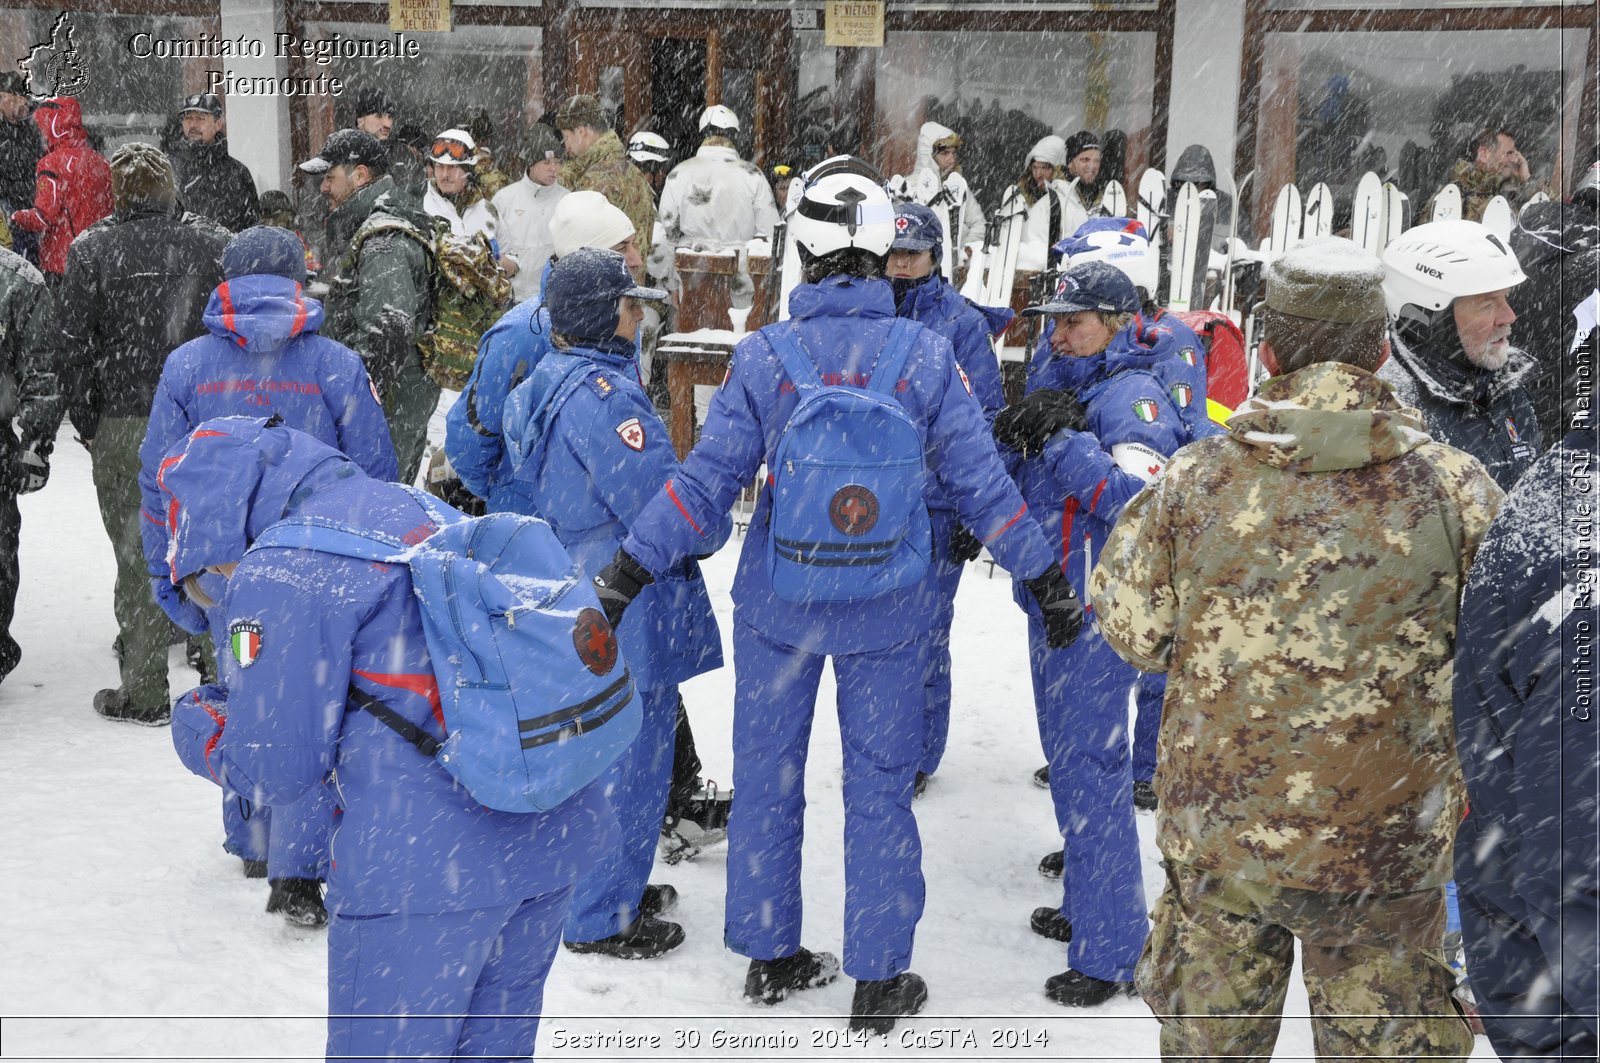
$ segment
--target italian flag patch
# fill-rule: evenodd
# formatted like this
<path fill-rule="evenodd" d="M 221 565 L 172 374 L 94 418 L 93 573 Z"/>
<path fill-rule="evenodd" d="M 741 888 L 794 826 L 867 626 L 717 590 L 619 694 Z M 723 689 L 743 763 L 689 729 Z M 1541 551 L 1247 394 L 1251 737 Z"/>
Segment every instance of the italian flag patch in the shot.
<path fill-rule="evenodd" d="M 1192 402 L 1193 394 L 1191 386 L 1185 383 L 1180 382 L 1174 384 L 1171 389 L 1172 396 L 1179 409 L 1187 409 Z"/>
<path fill-rule="evenodd" d="M 1132 403 L 1132 411 L 1138 419 L 1146 423 L 1153 423 L 1157 420 L 1159 409 L 1156 401 L 1148 398 L 1143 398 Z"/>
<path fill-rule="evenodd" d="M 1198 364 L 1195 350 L 1191 347 L 1184 347 L 1179 352 L 1179 358 L 1186 364 L 1195 368 Z"/>
<path fill-rule="evenodd" d="M 262 627 L 257 621 L 239 620 L 231 624 L 229 630 L 229 647 L 234 657 L 241 667 L 247 667 L 254 663 L 260 653 L 262 637 Z"/>

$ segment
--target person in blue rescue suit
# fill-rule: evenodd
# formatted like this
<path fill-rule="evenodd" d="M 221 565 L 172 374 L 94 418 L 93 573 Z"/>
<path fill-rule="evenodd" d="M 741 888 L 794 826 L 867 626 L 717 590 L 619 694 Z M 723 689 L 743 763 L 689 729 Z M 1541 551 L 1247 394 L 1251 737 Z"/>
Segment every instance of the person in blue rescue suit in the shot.
<path fill-rule="evenodd" d="M 806 756 L 820 672 L 831 656 L 836 681 L 843 756 L 845 895 L 844 970 L 856 980 L 851 1028 L 887 1033 L 899 1016 L 915 1014 L 928 999 L 924 981 L 908 969 L 924 898 L 920 843 L 911 801 L 922 750 L 923 690 L 906 678 L 920 674 L 938 593 L 933 565 L 909 585 L 862 601 L 796 603 L 778 598 L 766 566 L 772 478 L 752 519 L 733 586 L 736 664 L 733 739 L 735 793 L 729 836 L 725 944 L 750 960 L 744 994 L 752 1002 L 774 1004 L 793 991 L 828 984 L 838 975 L 837 957 L 802 948 L 801 850 Z M 774 454 L 800 396 L 774 344 L 792 336 L 825 382 L 863 387 L 895 326 L 893 289 L 880 277 L 894 234 L 894 210 L 877 174 L 859 160 L 839 156 L 811 170 L 790 222 L 804 271 L 788 302 L 792 321 L 766 327 L 736 346 L 728 374 L 712 399 L 700 440 L 681 468 L 640 514 L 614 560 L 596 579 L 603 605 L 618 612 L 655 576 L 675 571 L 682 558 L 704 552 L 741 489 Z M 912 325 L 909 353 L 893 395 L 924 439 L 926 465 L 961 519 L 1010 571 L 1032 579 L 1055 643 L 1075 638 L 1083 610 L 1052 560 L 1050 548 L 992 448 L 985 445 L 983 412 L 960 378 L 948 340 Z"/>
<path fill-rule="evenodd" d="M 484 333 L 469 381 L 446 415 L 445 454 L 466 489 L 486 502 L 488 511 L 546 516 L 534 508 L 529 483 L 516 478 L 503 436 L 503 418 L 506 398 L 532 371 L 551 348 L 549 316 L 539 295 L 517 304 Z M 546 266 L 540 288 L 560 258 L 582 248 L 609 248 L 623 255 L 630 273 L 638 278 L 644 267 L 632 220 L 597 191 L 571 192 L 556 205 L 549 227 L 555 255 Z M 706 831 L 703 825 L 715 823 L 698 799 L 700 765 L 687 712 L 679 705 L 672 783 L 662 829 L 664 853 L 692 854 L 721 840 L 721 830 Z M 628 375 L 637 380 L 636 366 L 629 366 Z"/>
<path fill-rule="evenodd" d="M 897 315 L 920 323 L 951 341 L 959 372 L 978 400 L 988 423 L 1005 404 L 1000 369 L 989 336 L 1007 326 L 1013 316 L 1009 310 L 985 310 L 965 299 L 933 266 L 943 260 L 943 225 L 932 209 L 913 202 L 896 204 L 895 233 L 885 272 L 894 291 Z M 956 593 L 964 564 L 980 555 L 981 543 L 957 521 L 954 505 L 934 487 L 929 487 L 928 506 L 933 523 L 934 556 L 930 563 L 937 568 L 938 608 L 927 643 L 928 659 L 924 673 L 925 707 L 923 755 L 915 780 L 915 792 L 920 795 L 942 760 L 948 737 L 951 702 L 950 632 Z"/>
<path fill-rule="evenodd" d="M 168 456 L 160 478 L 173 537 L 171 576 L 203 596 L 196 574 L 226 577 L 219 605 L 229 637 L 219 686 L 204 686 L 182 697 L 174 709 L 174 743 L 186 767 L 275 808 L 301 800 L 335 773 L 343 808 L 329 874 L 328 1059 L 523 1059 L 533 1053 L 545 985 L 575 881 L 616 843 L 616 825 L 599 782 L 591 784 L 549 813 L 521 814 L 485 809 L 441 766 L 368 711 L 350 711 L 355 693 L 378 699 L 436 740 L 444 740 L 438 691 L 409 570 L 297 547 L 245 552 L 267 527 L 286 517 L 322 518 L 417 542 L 437 530 L 428 513 L 405 487 L 372 479 L 348 458 L 305 433 L 260 419 L 224 418 L 205 422 Z"/>
<path fill-rule="evenodd" d="M 1158 344 L 1176 355 L 1152 367 L 1193 440 L 1225 433 L 1219 421 L 1232 412 L 1214 405 L 1208 395 L 1206 349 L 1202 340 L 1185 322 L 1159 305 L 1152 296 L 1158 286 L 1158 256 L 1151 247 L 1142 224 L 1136 220 L 1119 218 L 1091 218 L 1057 246 L 1069 268 L 1091 262 L 1104 262 L 1122 271 L 1140 292 L 1140 328 L 1151 334 L 1170 333 L 1171 341 Z M 1162 703 L 1166 686 L 1166 674 L 1138 673 L 1136 681 L 1136 712 L 1132 749 L 1133 800 L 1136 810 L 1153 811 L 1158 804 L 1153 784 Z M 1049 322 L 1034 361 L 1049 357 L 1048 346 L 1053 324 Z"/>
<path fill-rule="evenodd" d="M 168 539 L 157 476 L 162 458 L 199 423 L 217 416 L 278 416 L 346 454 L 377 480 L 394 480 L 398 464 L 384 417 L 361 358 L 352 350 L 317 333 L 324 317 L 321 303 L 304 295 L 306 274 L 303 243 L 288 230 L 263 226 L 245 230 L 229 242 L 222 255 L 224 282 L 213 291 L 202 319 L 209 333 L 178 347 L 167 359 L 154 395 L 146 435 L 140 449 L 143 547 L 155 599 L 177 625 L 197 635 L 207 631 L 207 615 L 167 578 Z M 267 876 L 270 886 L 268 909 L 304 926 L 326 923 L 318 880 L 323 878 L 335 802 L 331 792 L 319 788 L 292 809 L 271 810 L 223 788 L 224 849 L 242 859 L 247 877 Z"/>
<path fill-rule="evenodd" d="M 1099 550 L 1123 507 L 1191 437 L 1156 370 L 1175 358 L 1173 334 L 1139 331 L 1137 289 L 1124 273 L 1103 261 L 1070 267 L 1049 302 L 1023 312 L 1053 316 L 1050 353 L 1031 364 L 1025 397 L 996 416 L 994 436 L 1010 452 L 1023 495 L 1060 548 L 1059 565 L 1081 596 Z M 1061 906 L 1036 908 L 1030 921 L 1035 934 L 1069 943 L 1068 970 L 1047 980 L 1046 995 L 1063 1006 L 1090 1006 L 1133 991 L 1133 973 L 1148 930 L 1133 809 L 1128 731 L 1128 698 L 1137 678 L 1093 629 L 1066 649 L 1051 648 L 1038 618 L 1031 618 L 1030 653 L 1036 708 L 1057 823 L 1064 839 Z M 1019 583 L 1016 598 L 1026 607 L 1030 597 Z"/>
<path fill-rule="evenodd" d="M 636 335 L 643 315 L 640 299 L 667 299 L 665 290 L 637 287 L 622 253 L 583 247 L 560 257 L 546 278 L 542 293 L 553 346 L 505 401 L 504 436 L 515 474 L 535 513 L 547 521 L 572 556 L 591 576 L 605 566 L 648 501 L 677 472 L 678 464 L 666 430 L 638 380 Z M 659 956 L 684 942 L 682 926 L 658 917 L 674 906 L 677 894 L 671 885 L 646 885 L 667 799 L 681 682 L 722 665 L 721 640 L 697 562 L 689 560 L 645 589 L 616 634 L 643 698 L 643 725 L 631 748 L 608 769 L 603 779 L 622 832 L 618 849 L 578 883 L 564 935 L 568 950 L 634 959 Z M 726 519 L 698 552 L 710 555 L 725 542 L 732 523 Z"/>
<path fill-rule="evenodd" d="M 484 333 L 469 380 L 446 416 L 445 452 L 454 471 L 469 491 L 485 501 L 490 512 L 534 513 L 530 483 L 516 479 L 501 431 L 506 397 L 529 375 L 551 348 L 549 316 L 543 298 L 535 296 L 517 304 Z M 540 289 L 559 259 L 583 247 L 612 249 L 622 254 L 630 271 L 637 275 L 643 266 L 632 221 L 596 191 L 571 192 L 556 206 L 550 225 L 555 257 L 546 265 Z"/>
<path fill-rule="evenodd" d="M 1456 648 L 1453 704 L 1459 755 L 1471 808 L 1456 836 L 1454 872 L 1471 983 L 1489 1041 L 1500 1058 L 1596 1059 L 1600 988 L 1600 741 L 1593 694 L 1594 642 L 1599 621 L 1595 601 L 1595 500 L 1600 491 L 1600 450 L 1593 421 L 1578 415 L 1580 425 L 1518 480 L 1480 547 L 1464 593 Z"/>

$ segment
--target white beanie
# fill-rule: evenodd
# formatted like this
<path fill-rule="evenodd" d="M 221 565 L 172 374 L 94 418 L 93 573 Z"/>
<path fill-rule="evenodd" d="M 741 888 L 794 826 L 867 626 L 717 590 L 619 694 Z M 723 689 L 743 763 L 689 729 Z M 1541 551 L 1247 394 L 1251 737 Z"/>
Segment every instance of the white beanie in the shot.
<path fill-rule="evenodd" d="M 1039 161 L 1048 163 L 1055 167 L 1063 167 L 1066 162 L 1066 147 L 1065 142 L 1061 137 L 1051 134 L 1039 139 L 1029 152 L 1028 162 Z"/>
<path fill-rule="evenodd" d="M 562 257 L 582 247 L 609 249 L 637 234 L 631 219 L 596 190 L 573 191 L 558 202 L 550 222 L 550 230 L 556 256 Z"/>

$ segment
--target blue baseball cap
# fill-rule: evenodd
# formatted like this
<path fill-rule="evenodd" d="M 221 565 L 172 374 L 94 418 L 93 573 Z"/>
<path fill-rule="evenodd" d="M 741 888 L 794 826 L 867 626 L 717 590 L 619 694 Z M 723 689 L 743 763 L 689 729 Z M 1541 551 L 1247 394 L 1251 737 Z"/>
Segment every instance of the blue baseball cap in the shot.
<path fill-rule="evenodd" d="M 583 247 L 557 259 L 543 291 L 544 304 L 550 314 L 552 328 L 557 332 L 579 339 L 597 339 L 610 335 L 617 326 L 617 302 L 625 296 L 660 302 L 669 296 L 665 290 L 640 286 L 634 281 L 621 254 L 607 248 Z"/>
<path fill-rule="evenodd" d="M 1136 313 L 1140 308 L 1140 296 L 1132 281 L 1120 270 L 1104 262 L 1092 261 L 1071 268 L 1059 278 L 1053 297 L 1045 303 L 1025 309 L 1023 315 L 1042 315 L 1067 314 L 1089 310 L 1107 313 Z"/>
<path fill-rule="evenodd" d="M 923 205 L 912 202 L 902 202 L 895 207 L 895 234 L 890 249 L 915 252 L 938 249 L 942 246 L 944 234 L 943 226 L 934 211 Z"/>

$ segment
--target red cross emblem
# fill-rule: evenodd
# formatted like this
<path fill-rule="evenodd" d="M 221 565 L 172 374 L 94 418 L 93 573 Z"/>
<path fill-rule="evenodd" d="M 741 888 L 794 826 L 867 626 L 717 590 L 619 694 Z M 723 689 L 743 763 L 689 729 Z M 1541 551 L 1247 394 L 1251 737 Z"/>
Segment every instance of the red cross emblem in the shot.
<path fill-rule="evenodd" d="M 595 675 L 604 675 L 610 672 L 616 663 L 618 655 L 617 641 L 613 630 L 602 612 L 590 606 L 579 611 L 573 631 L 573 644 L 582 663 Z"/>
<path fill-rule="evenodd" d="M 909 219 L 904 216 L 900 216 L 895 219 L 895 226 L 898 232 L 904 233 L 909 227 Z"/>
<path fill-rule="evenodd" d="M 635 417 L 627 420 L 616 426 L 615 431 L 623 443 L 632 450 L 639 452 L 644 449 L 646 438 L 645 430 L 639 418 Z"/>
<path fill-rule="evenodd" d="M 871 491 L 862 485 L 850 484 L 838 490 L 832 498 L 830 505 L 830 519 L 836 529 L 845 535 L 858 536 L 866 533 L 876 524 L 879 514 L 878 501 Z"/>

